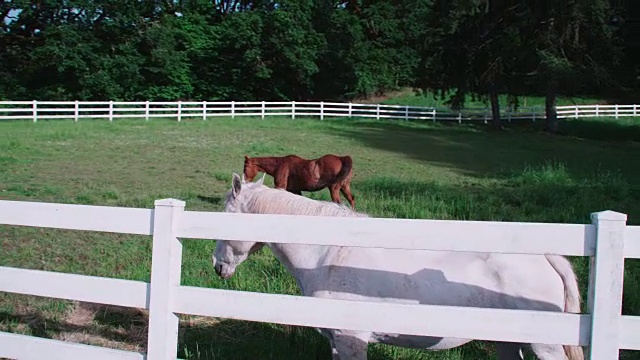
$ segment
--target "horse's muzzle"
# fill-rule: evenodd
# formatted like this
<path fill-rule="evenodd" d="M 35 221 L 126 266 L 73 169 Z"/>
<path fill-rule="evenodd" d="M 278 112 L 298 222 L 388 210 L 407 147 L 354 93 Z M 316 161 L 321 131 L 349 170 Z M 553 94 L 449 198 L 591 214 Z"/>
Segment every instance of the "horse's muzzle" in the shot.
<path fill-rule="evenodd" d="M 219 263 L 214 265 L 214 267 L 216 274 L 220 277 L 224 279 L 228 279 L 229 278 L 233 275 L 233 271 L 231 270 L 229 266 L 225 266 L 225 265 Z"/>

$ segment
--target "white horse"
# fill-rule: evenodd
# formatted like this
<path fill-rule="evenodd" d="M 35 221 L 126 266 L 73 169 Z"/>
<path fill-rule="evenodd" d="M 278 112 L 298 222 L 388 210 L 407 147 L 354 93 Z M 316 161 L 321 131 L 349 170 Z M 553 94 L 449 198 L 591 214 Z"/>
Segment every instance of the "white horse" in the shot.
<path fill-rule="evenodd" d="M 570 263 L 562 256 L 544 255 L 495 254 L 308 245 L 268 243 L 266 244 L 294 277 L 304 296 L 338 299 L 494 308 L 517 309 L 580 313 L 580 298 L 576 276 Z M 255 183 L 246 182 L 233 172 L 232 189 L 226 194 L 225 211 L 236 213 L 257 213 L 355 217 L 365 215 L 334 203 L 314 200 L 263 185 L 264 177 Z M 442 338 L 328 329 L 318 329 L 329 340 L 334 360 L 367 360 L 367 343 L 376 342 L 406 347 L 434 350 L 449 349 L 463 345 L 473 339 Z M 224 279 L 232 276 L 237 266 L 265 244 L 239 241 L 217 241 L 213 262 L 216 273 Z M 581 360 L 585 358 L 581 347 L 542 344 L 528 344 L 540 360 Z M 522 359 L 523 344 L 500 342 L 495 344 L 499 360 Z"/>

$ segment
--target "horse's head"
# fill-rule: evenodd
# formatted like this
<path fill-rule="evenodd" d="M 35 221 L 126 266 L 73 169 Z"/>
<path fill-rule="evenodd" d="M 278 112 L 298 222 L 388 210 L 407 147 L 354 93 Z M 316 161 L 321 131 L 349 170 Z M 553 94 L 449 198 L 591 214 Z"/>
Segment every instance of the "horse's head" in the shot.
<path fill-rule="evenodd" d="M 249 255 L 261 249 L 264 245 L 264 243 L 254 242 L 236 241 L 218 240 L 214 254 L 212 258 L 215 271 L 217 275 L 224 279 L 228 279 L 234 274 L 237 267 L 239 265 L 247 259 Z"/>
<path fill-rule="evenodd" d="M 245 179 L 249 182 L 253 181 L 253 180 L 257 175 L 259 171 L 261 171 L 259 166 L 255 160 L 245 155 L 243 174 Z"/>
<path fill-rule="evenodd" d="M 214 254 L 212 258 L 214 268 L 217 275 L 225 279 L 232 276 L 237 266 L 247 259 L 250 254 L 262 248 L 264 243 L 257 242 L 218 240 Z M 224 212 L 243 213 L 245 208 L 244 203 L 248 200 L 247 192 L 250 192 L 252 188 L 263 185 L 264 176 L 255 183 L 248 182 L 243 179 L 237 174 L 233 172 L 231 190 L 226 194 L 224 206 Z"/>

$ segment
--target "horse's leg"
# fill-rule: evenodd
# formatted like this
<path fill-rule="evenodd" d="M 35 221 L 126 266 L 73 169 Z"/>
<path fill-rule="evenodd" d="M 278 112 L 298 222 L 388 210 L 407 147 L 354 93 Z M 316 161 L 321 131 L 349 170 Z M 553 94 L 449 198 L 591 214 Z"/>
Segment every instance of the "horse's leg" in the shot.
<path fill-rule="evenodd" d="M 287 189 L 289 172 L 286 168 L 276 173 L 276 176 L 274 176 L 274 187 L 277 188 Z"/>
<path fill-rule="evenodd" d="M 332 353 L 332 360 L 367 360 L 367 354 L 368 342 L 369 334 L 337 330 L 333 332 L 333 337 L 331 341 Z"/>
<path fill-rule="evenodd" d="M 496 351 L 498 360 L 523 360 L 522 348 L 522 344 L 517 343 L 501 342 L 496 342 L 495 347 L 496 345 Z"/>
<path fill-rule="evenodd" d="M 531 348 L 534 353 L 539 360 L 567 360 L 564 349 L 562 345 L 537 344 L 531 344 Z"/>
<path fill-rule="evenodd" d="M 339 204 L 341 203 L 340 194 L 339 196 L 340 189 L 340 185 L 338 184 L 333 184 L 331 185 L 330 185 L 329 189 L 332 201 Z"/>
<path fill-rule="evenodd" d="M 355 199 L 351 192 L 349 183 L 347 183 L 343 185 L 340 190 L 341 192 L 349 202 L 353 210 L 354 209 L 355 211 Z"/>

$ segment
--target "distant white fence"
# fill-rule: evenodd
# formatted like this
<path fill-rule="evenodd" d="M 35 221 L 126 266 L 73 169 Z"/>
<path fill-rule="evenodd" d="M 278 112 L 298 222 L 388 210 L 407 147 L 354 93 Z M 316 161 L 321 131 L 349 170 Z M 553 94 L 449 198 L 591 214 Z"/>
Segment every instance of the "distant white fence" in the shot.
<path fill-rule="evenodd" d="M 622 117 L 635 117 L 640 116 L 640 106 L 636 105 L 599 105 L 583 105 L 561 106 L 555 107 L 559 118 L 571 118 L 594 117 L 613 117 L 617 118 Z"/>
<path fill-rule="evenodd" d="M 459 111 L 442 108 L 395 105 L 325 102 L 234 102 L 154 102 L 150 101 L 138 102 L 94 101 L 35 101 L 0 101 L 0 120 L 28 119 L 34 121 L 49 119 L 98 119 L 103 118 L 112 121 L 119 118 L 143 118 L 147 120 L 154 118 L 175 118 L 179 121 L 186 119 L 205 119 L 212 117 L 257 116 L 263 119 L 268 116 L 305 117 L 318 117 L 322 120 L 326 117 L 351 117 L 385 119 L 416 119 L 432 121 L 481 121 L 488 122 L 491 118 L 491 111 L 486 108 L 470 108 Z M 544 109 L 532 107 L 522 108 L 515 112 L 505 109 L 502 114 L 505 121 L 544 119 Z"/>
<path fill-rule="evenodd" d="M 383 119 L 416 119 L 432 121 L 456 121 L 460 123 L 470 121 L 488 123 L 491 119 L 490 108 L 466 108 L 459 111 L 443 108 L 396 105 L 350 103 L 328 102 L 234 102 L 184 102 L 180 101 L 166 102 L 66 101 L 34 101 L 0 101 L 0 120 L 28 119 L 34 121 L 49 119 L 98 119 L 103 118 L 112 121 L 119 118 L 175 118 L 179 121 L 191 118 L 200 118 L 204 120 L 211 117 L 259 116 L 263 119 L 268 116 L 290 116 L 293 120 L 297 117 L 318 117 L 322 120 L 326 117 L 353 117 Z M 638 105 L 573 105 L 556 107 L 559 118 L 603 117 L 640 116 Z M 515 112 L 509 108 L 501 109 L 501 117 L 503 121 L 522 120 L 541 120 L 546 118 L 544 107 L 521 107 Z"/>
<path fill-rule="evenodd" d="M 592 214 L 593 224 L 525 223 L 299 216 L 243 214 L 185 211 L 183 200 L 166 199 L 155 201 L 155 209 L 146 209 L 9 201 L 0 201 L 0 224 L 145 235 L 153 236 L 151 276 L 150 283 L 34 270 L 0 267 L 0 291 L 148 309 L 149 319 L 147 353 L 131 352 L 0 332 L 0 356 L 18 359 L 47 359 L 54 358 L 108 360 L 164 360 L 177 358 L 178 313 L 325 328 L 378 331 L 407 334 L 529 343 L 544 343 L 588 346 L 591 360 L 617 360 L 619 349 L 640 350 L 640 316 L 621 316 L 624 258 L 640 258 L 640 226 L 626 226 L 626 215 L 608 211 Z M 215 239 L 388 248 L 539 254 L 548 253 L 592 257 L 587 315 L 532 311 L 349 301 L 181 286 L 182 239 Z"/>

